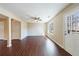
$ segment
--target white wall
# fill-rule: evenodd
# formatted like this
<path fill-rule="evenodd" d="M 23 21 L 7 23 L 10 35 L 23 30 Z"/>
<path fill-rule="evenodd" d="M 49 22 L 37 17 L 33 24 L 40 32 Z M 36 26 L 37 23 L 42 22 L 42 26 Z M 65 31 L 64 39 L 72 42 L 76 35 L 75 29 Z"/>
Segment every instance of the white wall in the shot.
<path fill-rule="evenodd" d="M 25 38 L 26 36 L 27 38 L 27 23 L 25 22 L 21 22 L 21 39 Z"/>
<path fill-rule="evenodd" d="M 28 23 L 28 28 L 27 26 L 28 30 L 28 36 L 40 36 L 45 34 L 45 24 L 43 23 Z"/>

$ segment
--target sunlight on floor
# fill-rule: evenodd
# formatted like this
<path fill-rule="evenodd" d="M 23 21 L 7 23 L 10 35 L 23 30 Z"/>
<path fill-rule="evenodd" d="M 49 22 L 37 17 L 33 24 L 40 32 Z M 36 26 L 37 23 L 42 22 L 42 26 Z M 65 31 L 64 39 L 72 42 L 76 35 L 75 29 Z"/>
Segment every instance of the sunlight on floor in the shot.
<path fill-rule="evenodd" d="M 49 55 L 54 54 L 58 52 L 56 45 L 50 40 L 47 38 L 46 43 L 46 48 L 48 52 Z"/>

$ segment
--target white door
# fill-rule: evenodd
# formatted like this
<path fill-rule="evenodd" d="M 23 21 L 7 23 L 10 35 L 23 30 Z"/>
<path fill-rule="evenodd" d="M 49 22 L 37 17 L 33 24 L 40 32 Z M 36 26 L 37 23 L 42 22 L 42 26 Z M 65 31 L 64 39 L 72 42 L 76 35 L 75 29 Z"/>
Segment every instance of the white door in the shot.
<path fill-rule="evenodd" d="M 75 16 L 72 15 L 70 16 L 65 17 L 64 22 L 64 31 L 65 45 L 65 49 L 70 53 L 73 55 L 78 55 L 79 57 L 79 15 L 73 15 Z"/>
<path fill-rule="evenodd" d="M 4 23 L 2 22 L 0 22 L 0 39 L 4 39 Z"/>
<path fill-rule="evenodd" d="M 75 23 L 73 25 L 75 24 L 75 26 L 73 26 L 73 28 L 75 31 L 76 32 L 72 32 L 72 36 L 71 37 L 73 41 L 73 55 L 78 55 L 79 57 L 79 12 L 78 12 L 74 14 L 74 19 L 71 20 L 73 20 L 72 23 L 75 21 Z"/>
<path fill-rule="evenodd" d="M 71 39 L 72 33 L 73 32 L 69 30 L 71 30 L 70 24 L 71 26 L 71 18 L 72 17 L 69 16 L 65 17 L 64 22 L 64 32 L 65 44 L 65 49 L 71 54 L 73 54 L 73 40 Z"/>

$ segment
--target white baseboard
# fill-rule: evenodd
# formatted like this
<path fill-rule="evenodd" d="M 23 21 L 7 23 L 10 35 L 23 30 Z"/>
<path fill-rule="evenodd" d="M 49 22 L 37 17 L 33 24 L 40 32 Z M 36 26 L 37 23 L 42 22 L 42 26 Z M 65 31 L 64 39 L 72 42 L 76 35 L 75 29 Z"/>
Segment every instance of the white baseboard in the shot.
<path fill-rule="evenodd" d="M 48 34 L 47 36 L 51 39 L 62 48 L 64 49 L 64 47 L 57 42 L 51 38 L 50 37 Z"/>
<path fill-rule="evenodd" d="M 8 44 L 7 47 L 11 47 L 12 45 L 13 44 Z"/>

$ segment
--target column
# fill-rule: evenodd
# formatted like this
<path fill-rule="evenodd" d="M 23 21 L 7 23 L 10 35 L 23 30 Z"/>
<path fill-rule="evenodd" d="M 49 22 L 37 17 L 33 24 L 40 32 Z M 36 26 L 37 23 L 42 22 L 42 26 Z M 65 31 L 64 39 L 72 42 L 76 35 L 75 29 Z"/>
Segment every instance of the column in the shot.
<path fill-rule="evenodd" d="M 7 47 L 11 47 L 12 46 L 11 39 L 11 18 L 8 19 L 9 23 L 9 26 L 8 24 L 9 28 L 9 39 L 7 41 Z"/>

